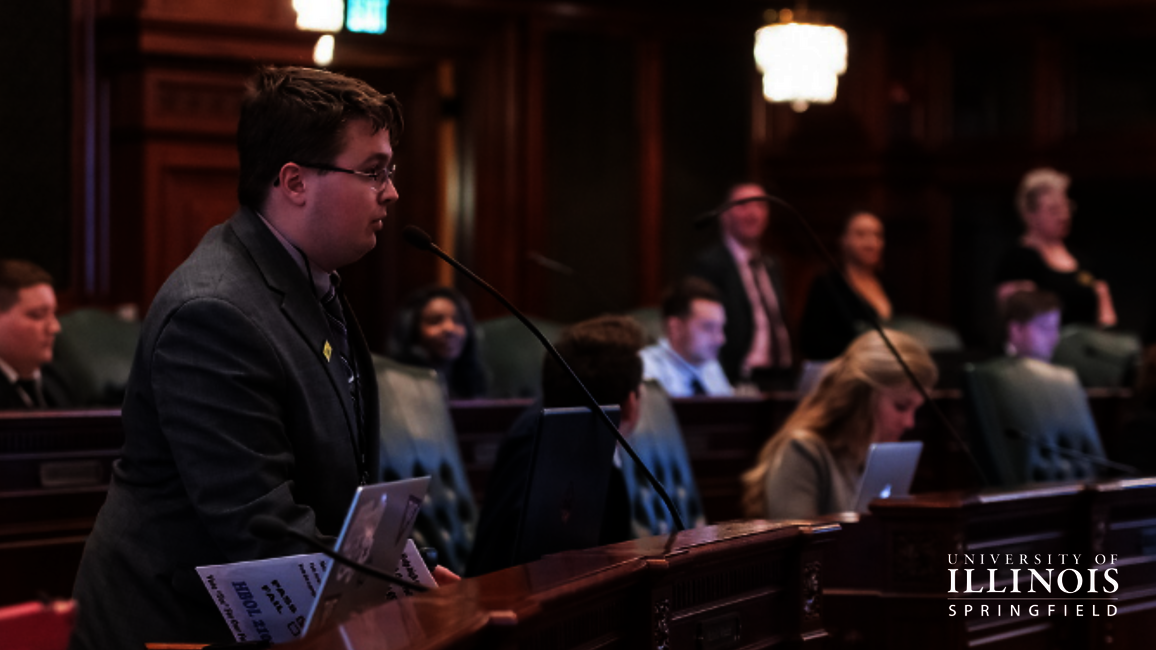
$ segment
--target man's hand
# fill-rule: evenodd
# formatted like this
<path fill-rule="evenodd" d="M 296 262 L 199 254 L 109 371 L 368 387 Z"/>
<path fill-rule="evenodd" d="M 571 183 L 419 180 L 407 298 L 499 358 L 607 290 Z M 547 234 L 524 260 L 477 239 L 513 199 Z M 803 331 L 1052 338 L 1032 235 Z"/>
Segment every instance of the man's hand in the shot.
<path fill-rule="evenodd" d="M 432 576 L 438 584 L 440 586 L 460 582 L 462 578 L 445 567 L 440 565 L 435 567 L 432 573 Z"/>

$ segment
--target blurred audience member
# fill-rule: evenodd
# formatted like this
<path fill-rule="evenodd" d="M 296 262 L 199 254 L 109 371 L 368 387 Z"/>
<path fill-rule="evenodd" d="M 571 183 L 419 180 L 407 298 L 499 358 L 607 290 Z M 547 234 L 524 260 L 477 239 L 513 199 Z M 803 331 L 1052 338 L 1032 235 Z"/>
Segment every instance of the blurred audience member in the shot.
<path fill-rule="evenodd" d="M 1049 363 L 1060 338 L 1061 305 L 1058 298 L 1054 293 L 1043 291 L 1019 291 L 1010 295 L 1005 301 L 1003 307 L 1004 320 L 1006 328 L 1006 352 L 1008 356 L 1032 358 Z"/>
<path fill-rule="evenodd" d="M 732 187 L 727 196 L 727 202 L 752 200 L 732 206 L 720 216 L 722 241 L 705 251 L 698 259 L 691 273 L 708 281 L 716 287 L 721 295 L 726 314 L 725 343 L 720 351 L 719 360 L 732 385 L 748 379 L 760 368 L 784 369 L 792 366 L 791 338 L 785 323 L 782 283 L 777 261 L 761 251 L 761 241 L 768 224 L 770 212 L 763 188 L 755 183 L 742 183 Z"/>
<path fill-rule="evenodd" d="M 872 328 L 864 312 L 864 306 L 874 319 L 884 323 L 892 317 L 892 305 L 878 275 L 881 268 L 885 241 L 883 223 L 870 212 L 856 211 L 845 222 L 840 241 L 841 259 L 847 282 L 841 273 L 833 271 L 816 279 L 809 292 L 800 330 L 800 345 L 804 358 L 811 360 L 829 360 L 841 354 L 855 337 Z"/>
<path fill-rule="evenodd" d="M 725 341 L 724 331 L 726 316 L 719 292 L 709 283 L 697 277 L 688 277 L 669 288 L 662 302 L 663 332 L 665 337 L 642 351 L 645 378 L 657 380 L 671 397 L 703 396 L 730 396 L 734 392 L 718 360 L 718 353 Z"/>
<path fill-rule="evenodd" d="M 1016 195 L 1016 205 L 1025 225 L 1025 232 L 1018 244 L 1006 255 L 997 272 L 997 299 L 1000 304 L 1015 291 L 1045 290 L 1055 293 L 1063 304 L 1062 324 L 1081 323 L 1108 327 L 1116 325 L 1117 318 L 1107 282 L 1097 278 L 1080 264 L 1063 243 L 1069 233 L 1075 205 L 1066 195 L 1071 178 L 1051 168 L 1040 168 L 1028 172 L 1022 180 Z"/>
<path fill-rule="evenodd" d="M 56 314 L 57 303 L 50 274 L 35 264 L 20 260 L 0 260 L 0 381 L 0 409 L 34 409 L 71 406 L 71 400 L 64 385 L 47 364 L 52 361 L 55 338 L 61 329 Z"/>
<path fill-rule="evenodd" d="M 756 467 L 744 474 L 744 507 L 747 517 L 773 519 L 803 519 L 852 510 L 870 444 L 898 441 L 904 432 L 914 426 L 915 412 L 925 401 L 877 331 L 871 331 L 856 338 L 843 354 L 827 364 L 817 386 L 807 394 L 775 435 L 762 447 Z M 939 374 L 928 352 L 912 337 L 894 330 L 886 333 L 917 379 L 929 390 Z"/>
<path fill-rule="evenodd" d="M 542 398 L 529 407 L 513 424 L 503 440 L 489 480 L 466 575 L 477 576 L 512 566 L 518 530 L 526 504 L 527 488 L 534 459 L 535 433 L 541 409 L 587 406 L 586 394 L 555 359 L 547 354 L 542 365 Z M 599 405 L 619 406 L 619 430 L 626 438 L 632 434 L 641 416 L 640 401 L 643 364 L 639 354 L 646 339 L 645 331 L 637 321 L 627 316 L 603 316 L 578 323 L 564 330 L 555 347 Z M 618 453 L 611 471 L 600 533 L 600 546 L 633 539 L 632 513 Z"/>
<path fill-rule="evenodd" d="M 410 295 L 399 312 L 389 345 L 390 356 L 400 362 L 435 369 L 451 399 L 468 399 L 484 395 L 487 388 L 487 377 L 479 356 L 476 328 L 469 305 L 463 296 L 452 287 L 432 286 L 417 291 Z"/>

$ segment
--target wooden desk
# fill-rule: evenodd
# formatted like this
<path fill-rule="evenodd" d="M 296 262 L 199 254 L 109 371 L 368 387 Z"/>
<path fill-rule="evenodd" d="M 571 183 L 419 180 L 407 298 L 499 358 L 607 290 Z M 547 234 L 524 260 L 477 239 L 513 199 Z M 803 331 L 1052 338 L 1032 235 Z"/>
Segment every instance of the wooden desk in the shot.
<path fill-rule="evenodd" d="M 83 542 L 104 499 L 111 466 L 123 442 L 119 411 L 0 412 L 0 561 L 18 568 L 10 580 L 0 581 L 0 605 L 30 599 L 40 590 L 59 597 L 69 595 Z M 672 400 L 680 421 L 708 521 L 724 521 L 741 518 L 741 474 L 752 465 L 763 443 L 795 407 L 799 396 L 794 393 L 775 393 L 753 398 L 689 398 Z M 484 499 L 484 489 L 501 440 L 516 417 L 530 404 L 530 400 L 483 400 L 452 402 L 451 409 L 466 470 L 479 503 Z M 919 412 L 916 429 L 908 437 L 925 441 L 924 458 L 913 489 L 917 492 L 968 487 L 971 473 L 958 445 L 946 437 L 929 408 Z M 1088 393 L 1106 448 L 1111 449 L 1112 432 L 1128 411 L 1129 391 L 1102 390 Z M 963 402 L 959 391 L 936 391 L 936 400 L 966 438 Z M 53 567 L 33 579 L 32 567 Z"/>
<path fill-rule="evenodd" d="M 873 503 L 871 516 L 843 521 L 844 533 L 827 551 L 828 578 L 824 590 L 833 648 L 1016 648 L 1149 648 L 1156 619 L 1156 479 L 1041 486 L 1017 490 L 939 493 Z M 990 588 L 989 563 L 966 565 L 960 556 L 981 556 L 998 556 L 996 589 L 1011 589 L 1010 568 L 1064 571 L 1073 567 L 1088 581 L 1088 569 L 1117 566 L 1120 591 L 1110 594 L 1064 593 L 1054 582 L 1051 593 L 1028 593 L 1028 576 L 1021 576 L 1021 593 L 965 594 L 964 568 L 976 569 L 976 587 Z M 1115 564 L 1096 565 L 1095 555 L 1118 556 Z M 951 593 L 950 568 L 959 568 L 957 593 Z M 1115 616 L 1106 616 L 1109 603 L 1119 608 Z M 1037 553 L 1052 563 L 1032 564 Z M 1084 617 L 1074 615 L 1076 604 L 1084 606 Z M 1057 606 L 1056 615 L 1046 615 L 1048 604 Z M 972 615 L 964 616 L 964 605 L 974 606 Z M 1068 587 L 1074 590 L 1074 575 L 1067 575 Z M 952 555 L 961 562 L 953 567 L 947 562 Z M 1032 615 L 1031 604 L 1037 604 L 1041 615 Z M 1027 566 L 1019 563 L 1021 553 L 1029 558 Z M 1067 617 L 1059 613 L 1064 605 L 1071 608 Z M 982 605 L 988 606 L 988 616 L 980 616 Z M 1112 602 L 1089 599 L 1111 596 Z M 1008 553 L 1014 558 L 1010 565 L 1005 562 Z"/>
<path fill-rule="evenodd" d="M 72 411 L 24 413 L 0 412 L 0 558 L 7 575 L 0 583 L 0 605 L 32 600 L 41 593 L 53 597 L 70 596 L 84 544 L 105 497 L 112 462 L 118 454 L 123 441 L 119 411 L 109 411 Z"/>
<path fill-rule="evenodd" d="M 472 579 L 408 599 L 378 606 L 287 648 L 294 650 L 329 648 L 421 649 L 430 648 L 738 648 L 819 647 L 827 635 L 822 625 L 822 546 L 838 535 L 838 526 L 753 521 L 732 523 L 587 550 L 562 553 L 532 563 Z"/>

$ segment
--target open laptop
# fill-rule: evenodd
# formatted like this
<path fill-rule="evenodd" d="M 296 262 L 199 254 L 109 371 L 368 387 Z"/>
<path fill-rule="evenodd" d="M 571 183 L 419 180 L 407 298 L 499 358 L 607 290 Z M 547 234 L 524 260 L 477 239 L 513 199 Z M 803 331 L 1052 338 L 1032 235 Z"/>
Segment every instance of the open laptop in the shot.
<path fill-rule="evenodd" d="M 330 621 L 338 621 L 365 606 L 385 601 L 391 592 L 390 584 L 333 562 L 321 552 L 228 564 L 197 567 L 197 571 L 238 642 L 262 640 L 279 643 L 296 639 Z M 395 573 L 428 488 L 429 476 L 362 486 L 357 488 L 334 549 L 344 556 L 383 571 Z"/>
<path fill-rule="evenodd" d="M 415 522 L 428 488 L 430 477 L 426 476 L 384 483 L 360 486 L 357 490 L 334 550 L 346 557 L 386 572 L 394 571 Z M 344 565 L 332 564 L 324 580 L 324 586 L 307 619 L 311 626 L 321 627 L 332 617 L 342 618 L 368 603 L 383 602 L 390 590 L 389 584 Z"/>
<path fill-rule="evenodd" d="M 513 564 L 522 564 L 539 559 L 544 555 L 568 550 L 589 548 L 598 545 L 616 443 L 615 438 L 598 416 L 585 407 L 574 408 L 544 409 L 539 417 L 534 435 L 534 449 L 522 516 L 515 534 Z M 618 407 L 603 407 L 617 427 L 620 415 Z"/>
<path fill-rule="evenodd" d="M 918 465 L 923 446 L 921 441 L 907 442 L 879 443 L 871 445 L 857 494 L 854 511 L 860 513 L 867 513 L 871 500 L 908 496 L 911 484 Z"/>

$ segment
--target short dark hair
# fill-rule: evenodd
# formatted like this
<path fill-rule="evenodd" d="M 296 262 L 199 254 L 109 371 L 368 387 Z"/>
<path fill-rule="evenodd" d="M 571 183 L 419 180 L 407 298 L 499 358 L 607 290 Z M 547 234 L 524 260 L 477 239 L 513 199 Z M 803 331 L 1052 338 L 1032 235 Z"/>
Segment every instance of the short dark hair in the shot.
<path fill-rule="evenodd" d="M 1017 291 L 1008 297 L 1003 305 L 1003 318 L 1005 325 L 1015 322 L 1021 324 L 1026 323 L 1045 313 L 1061 309 L 1061 302 L 1057 294 L 1047 291 Z"/>
<path fill-rule="evenodd" d="M 603 316 L 578 323 L 564 330 L 555 347 L 600 405 L 617 405 L 623 403 L 631 393 L 637 392 L 642 380 L 643 365 L 639 352 L 645 345 L 646 335 L 641 325 L 633 318 L 626 316 Z M 542 377 L 543 399 L 546 408 L 587 406 L 582 392 L 565 370 L 548 354 L 543 362 Z"/>
<path fill-rule="evenodd" d="M 766 193 L 766 186 L 761 182 L 751 179 L 738 179 L 732 181 L 727 187 L 724 197 L 724 202 L 729 202 L 736 191 L 745 186 L 755 186 L 761 188 Z"/>
<path fill-rule="evenodd" d="M 392 94 L 382 94 L 363 81 L 326 71 L 308 68 L 267 66 L 260 69 L 249 81 L 242 104 L 237 139 L 240 167 L 238 198 L 242 205 L 255 209 L 263 207 L 270 187 L 284 164 L 295 161 L 329 163 L 339 154 L 343 146 L 344 128 L 352 119 L 367 119 L 372 125 L 375 133 L 383 129 L 388 130 L 392 143 L 396 141 L 403 127 L 400 103 Z"/>
<path fill-rule="evenodd" d="M 41 267 L 29 261 L 12 259 L 0 260 L 0 312 L 5 312 L 12 308 L 18 300 L 18 293 L 23 289 L 42 284 L 53 285 L 53 277 Z"/>
<path fill-rule="evenodd" d="M 722 299 L 720 293 L 710 282 L 698 277 L 688 276 L 670 286 L 665 293 L 661 305 L 661 311 L 663 319 L 672 317 L 685 318 L 691 313 L 691 303 L 695 300 L 705 300 L 722 304 Z"/>

